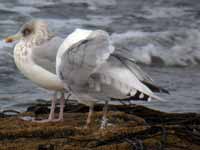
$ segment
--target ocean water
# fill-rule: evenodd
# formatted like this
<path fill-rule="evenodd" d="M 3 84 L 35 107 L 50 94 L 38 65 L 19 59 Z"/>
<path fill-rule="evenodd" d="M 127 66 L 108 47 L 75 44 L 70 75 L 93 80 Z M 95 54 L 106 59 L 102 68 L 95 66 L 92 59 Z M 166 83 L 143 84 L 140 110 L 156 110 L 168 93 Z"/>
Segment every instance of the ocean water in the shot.
<path fill-rule="evenodd" d="M 11 109 L 24 110 L 31 104 L 36 103 L 36 99 L 49 99 L 51 93 L 37 86 L 23 76 L 17 69 L 14 63 L 12 56 L 14 44 L 5 44 L 2 39 L 7 36 L 16 33 L 22 24 L 31 19 L 39 18 L 45 20 L 49 23 L 51 30 L 64 37 L 76 28 L 97 29 L 103 29 L 110 33 L 112 40 L 116 47 L 119 47 L 131 52 L 132 55 L 142 68 L 154 79 L 156 83 L 170 91 L 171 95 L 159 95 L 167 100 L 167 102 L 158 102 L 154 101 L 147 103 L 139 103 L 162 111 L 173 112 L 200 112 L 200 58 L 200 5 L 199 0 L 125 0 L 46 0 L 1 0 L 0 3 L 0 90 L 0 110 Z"/>

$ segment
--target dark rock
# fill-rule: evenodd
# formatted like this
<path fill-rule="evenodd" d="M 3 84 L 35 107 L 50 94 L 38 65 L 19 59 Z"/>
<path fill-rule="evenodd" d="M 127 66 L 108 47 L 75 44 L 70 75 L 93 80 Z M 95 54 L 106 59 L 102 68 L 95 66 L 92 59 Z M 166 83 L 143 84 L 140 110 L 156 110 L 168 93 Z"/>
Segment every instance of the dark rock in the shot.
<path fill-rule="evenodd" d="M 167 113 L 147 108 L 143 106 L 131 105 L 122 105 L 118 106 L 112 105 L 109 106 L 108 118 L 109 126 L 103 130 L 99 130 L 101 118 L 102 118 L 102 109 L 103 105 L 99 104 L 95 106 L 91 124 L 88 129 L 83 129 L 88 112 L 88 107 L 77 103 L 68 102 L 67 106 L 65 107 L 64 120 L 63 122 L 47 123 L 42 124 L 19 120 L 18 117 L 4 118 L 0 118 L 0 149 L 5 149 L 36 150 L 34 149 L 43 150 L 73 150 L 80 149 L 86 150 L 90 149 L 99 150 L 134 149 L 144 149 L 148 150 L 150 149 L 154 150 L 155 149 L 198 150 L 200 149 L 200 115 L 195 113 Z M 47 118 L 49 109 L 48 110 L 49 104 L 47 105 L 43 105 L 31 106 L 33 107 L 28 109 L 37 114 L 40 119 Z M 46 115 L 38 115 L 46 113 Z"/>
<path fill-rule="evenodd" d="M 55 150 L 54 147 L 54 145 L 50 144 L 46 144 L 48 145 L 40 145 L 38 146 L 38 150 Z"/>
<path fill-rule="evenodd" d="M 51 111 L 50 110 L 48 107 L 44 106 L 41 106 L 36 108 L 35 109 L 34 111 L 35 115 L 45 114 L 47 114 Z"/>
<path fill-rule="evenodd" d="M 0 118 L 3 118 L 16 116 L 21 112 L 19 112 L 15 110 L 5 110 L 1 112 L 0 113 Z"/>
<path fill-rule="evenodd" d="M 43 114 L 47 114 L 51 111 L 50 110 L 47 105 L 34 105 L 29 107 L 28 107 L 26 112 L 33 112 L 36 116 L 39 115 Z"/>

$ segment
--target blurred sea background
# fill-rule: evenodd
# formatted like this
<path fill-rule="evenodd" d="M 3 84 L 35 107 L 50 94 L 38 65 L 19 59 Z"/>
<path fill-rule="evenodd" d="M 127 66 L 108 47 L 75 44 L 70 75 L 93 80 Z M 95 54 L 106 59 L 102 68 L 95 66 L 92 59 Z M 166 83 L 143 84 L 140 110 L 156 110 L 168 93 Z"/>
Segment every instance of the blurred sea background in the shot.
<path fill-rule="evenodd" d="M 49 99 L 51 93 L 39 87 L 27 79 L 19 72 L 14 63 L 12 56 L 14 44 L 5 44 L 2 39 L 17 32 L 23 23 L 31 19 L 38 18 L 46 20 L 49 24 L 52 31 L 63 37 L 65 37 L 76 28 L 97 29 L 101 29 L 106 30 L 110 34 L 115 45 L 131 52 L 135 59 L 146 72 L 154 79 L 156 83 L 169 90 L 172 95 L 159 95 L 167 100 L 167 102 L 160 102 L 154 101 L 147 103 L 138 103 L 153 108 L 168 112 L 200 112 L 200 30 L 200 5 L 199 0 L 0 0 L 0 79 L 0 111 L 7 109 L 14 109 L 22 111 L 32 104 L 37 102 L 36 99 Z"/>

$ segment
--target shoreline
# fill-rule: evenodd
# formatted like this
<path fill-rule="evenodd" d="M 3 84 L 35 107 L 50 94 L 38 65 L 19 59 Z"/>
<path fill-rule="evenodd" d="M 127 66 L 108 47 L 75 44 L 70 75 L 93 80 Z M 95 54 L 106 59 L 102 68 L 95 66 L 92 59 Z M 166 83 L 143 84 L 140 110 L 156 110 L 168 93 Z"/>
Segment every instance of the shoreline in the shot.
<path fill-rule="evenodd" d="M 25 121 L 19 118 L 26 116 L 36 117 L 38 119 L 47 118 L 49 109 L 48 108 L 48 104 L 37 104 L 28 108 L 26 112 L 8 116 L 0 116 L 0 150 L 16 149 L 17 150 L 56 150 L 91 149 L 101 149 L 105 150 L 116 149 L 150 149 L 155 150 L 153 149 L 195 150 L 200 149 L 200 114 L 194 113 L 167 113 L 147 108 L 147 107 L 136 105 L 123 105 L 119 106 L 110 105 L 109 107 L 108 120 L 109 126 L 104 130 L 100 130 L 99 128 L 102 115 L 102 105 L 100 104 L 95 106 L 94 113 L 92 117 L 92 123 L 89 129 L 85 129 L 81 128 L 84 126 L 88 111 L 88 107 L 83 105 L 71 102 L 66 105 L 63 122 L 53 123 L 34 123 L 29 121 Z"/>

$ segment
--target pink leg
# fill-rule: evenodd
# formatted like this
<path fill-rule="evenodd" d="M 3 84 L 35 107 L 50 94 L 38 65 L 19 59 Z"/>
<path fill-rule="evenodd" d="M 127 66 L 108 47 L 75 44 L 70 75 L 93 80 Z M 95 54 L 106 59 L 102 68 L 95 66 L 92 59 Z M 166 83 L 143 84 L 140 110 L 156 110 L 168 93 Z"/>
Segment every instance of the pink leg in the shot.
<path fill-rule="evenodd" d="M 64 92 L 60 93 L 62 94 L 60 101 L 60 107 L 59 120 L 63 121 L 63 115 L 65 104 L 65 97 Z"/>
<path fill-rule="evenodd" d="M 91 123 L 91 119 L 93 111 L 94 105 L 92 105 L 89 107 L 89 111 L 88 116 L 86 122 L 86 124 L 84 128 L 88 128 L 89 124 Z"/>
<path fill-rule="evenodd" d="M 103 108 L 103 115 L 100 129 L 105 129 L 107 125 L 107 119 L 108 121 L 107 117 L 108 105 L 108 101 L 105 101 L 105 104 Z"/>
<path fill-rule="evenodd" d="M 48 119 L 42 120 L 33 120 L 33 122 L 41 123 L 50 122 L 54 120 L 54 118 L 55 107 L 57 96 L 57 92 L 54 92 L 52 99 L 50 113 Z"/>
<path fill-rule="evenodd" d="M 59 117 L 57 120 L 58 121 L 63 121 L 64 119 L 63 120 L 63 115 L 65 104 L 65 97 L 64 92 L 61 92 L 60 104 L 60 108 Z"/>
<path fill-rule="evenodd" d="M 54 119 L 55 108 L 57 96 L 57 92 L 55 92 L 52 99 L 51 107 L 49 116 L 48 120 L 50 120 L 50 121 Z"/>

